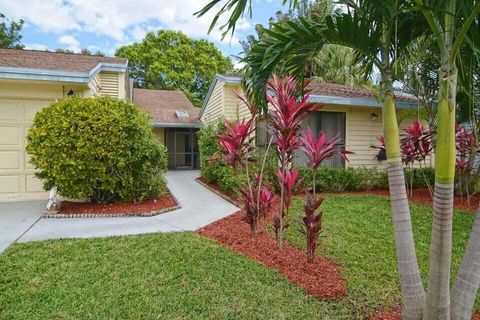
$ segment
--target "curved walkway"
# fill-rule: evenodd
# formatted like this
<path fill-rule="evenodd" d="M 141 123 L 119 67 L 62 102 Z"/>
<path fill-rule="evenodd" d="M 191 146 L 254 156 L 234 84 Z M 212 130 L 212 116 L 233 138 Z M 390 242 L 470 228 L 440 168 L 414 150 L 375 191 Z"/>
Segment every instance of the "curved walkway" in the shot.
<path fill-rule="evenodd" d="M 192 231 L 211 223 L 235 212 L 239 209 L 196 182 L 195 178 L 199 176 L 199 171 L 169 171 L 166 176 L 168 187 L 180 204 L 180 209 L 151 217 L 102 218 L 77 218 L 55 219 L 41 219 L 24 229 L 23 233 L 19 234 L 17 241 L 24 242 L 36 240 L 63 238 L 81 238 L 126 235 L 157 232 Z"/>

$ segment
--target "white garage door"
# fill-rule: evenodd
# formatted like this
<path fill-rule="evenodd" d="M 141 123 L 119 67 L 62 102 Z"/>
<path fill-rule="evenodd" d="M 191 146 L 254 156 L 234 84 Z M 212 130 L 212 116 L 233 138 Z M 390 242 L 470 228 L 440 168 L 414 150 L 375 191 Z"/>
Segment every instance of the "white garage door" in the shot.
<path fill-rule="evenodd" d="M 25 150 L 27 132 L 37 111 L 50 103 L 50 101 L 42 100 L 24 100 L 0 98 L 0 201 L 5 200 L 34 199 L 42 199 L 46 198 L 46 192 L 43 191 L 41 182 L 34 177 L 34 172 L 33 168 L 28 162 L 28 156 Z"/>

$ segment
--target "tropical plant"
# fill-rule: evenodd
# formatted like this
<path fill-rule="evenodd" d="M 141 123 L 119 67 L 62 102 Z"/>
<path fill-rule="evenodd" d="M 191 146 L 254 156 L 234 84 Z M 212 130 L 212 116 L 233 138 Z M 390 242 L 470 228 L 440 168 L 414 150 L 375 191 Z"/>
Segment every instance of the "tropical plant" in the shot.
<path fill-rule="evenodd" d="M 308 127 L 306 133 L 301 138 L 302 143 L 301 148 L 308 158 L 307 166 L 312 172 L 313 177 L 312 182 L 312 188 L 307 190 L 306 195 L 306 200 L 304 204 L 304 209 L 305 215 L 302 219 L 304 226 L 302 230 L 306 237 L 306 242 L 308 261 L 310 263 L 314 261 L 315 253 L 317 246 L 318 238 L 320 234 L 322 225 L 322 212 L 316 213 L 315 212 L 323 202 L 323 197 L 317 200 L 316 191 L 316 172 L 324 160 L 333 157 L 335 153 L 339 153 L 342 157 L 346 159 L 345 155 L 347 151 L 339 152 L 335 150 L 335 145 L 340 139 L 338 135 L 326 144 L 326 136 L 324 132 L 319 132 L 318 137 L 314 137 L 311 129 Z"/>
<path fill-rule="evenodd" d="M 456 163 L 456 169 L 460 172 L 457 187 L 457 193 L 461 195 L 463 202 L 463 195 L 467 194 L 467 202 L 470 203 L 470 191 L 473 191 L 475 187 L 475 180 L 471 179 L 475 177 L 474 171 L 475 169 L 475 162 L 480 152 L 476 143 L 474 131 L 468 129 L 463 125 L 458 125 L 456 131 L 456 150 L 457 154 Z"/>
<path fill-rule="evenodd" d="M 274 218 L 274 223 L 277 234 L 277 242 L 280 248 L 283 246 L 284 230 L 289 226 L 288 215 L 293 193 L 301 182 L 297 181 L 298 175 L 298 170 L 293 168 L 293 159 L 294 151 L 301 147 L 300 131 L 303 121 L 307 116 L 309 111 L 312 111 L 314 106 L 308 103 L 309 95 L 304 95 L 298 96 L 297 91 L 300 87 L 299 83 L 290 77 L 285 77 L 284 79 L 274 76 L 273 81 L 268 83 L 269 94 L 266 98 L 272 107 L 269 111 L 269 131 L 274 143 L 279 161 L 279 167 L 276 174 L 279 183 L 280 193 L 280 212 Z"/>
<path fill-rule="evenodd" d="M 395 237 L 403 307 L 402 314 L 405 319 L 448 319 L 450 315 L 450 286 L 451 219 L 453 192 L 453 180 L 455 164 L 454 139 L 456 79 L 457 71 L 455 63 L 458 53 L 465 43 L 472 44 L 464 41 L 467 35 L 472 39 L 478 36 L 478 12 L 480 8 L 478 1 L 435 0 L 421 1 L 366 0 L 362 1 L 340 1 L 348 8 L 344 12 L 326 19 L 326 25 L 300 19 L 296 22 L 288 22 L 281 26 L 275 26 L 268 30 L 245 58 L 247 65 L 244 86 L 248 94 L 261 101 L 265 95 L 265 84 L 273 70 L 279 66 L 296 77 L 301 78 L 306 62 L 311 55 L 317 53 L 324 43 L 340 44 L 353 49 L 358 63 L 362 65 L 365 74 L 370 74 L 374 67 L 378 68 L 381 79 L 381 99 L 384 103 L 384 130 Z M 430 34 L 438 44 L 441 59 L 439 74 L 440 84 L 438 100 L 438 125 L 436 147 L 437 156 L 434 219 L 432 238 L 428 293 L 424 290 L 417 262 L 408 201 L 405 188 L 405 178 L 402 166 L 399 133 L 396 115 L 393 81 L 400 77 L 398 63 L 419 37 L 425 33 L 424 24 L 429 26 Z M 480 263 L 476 263 L 475 252 L 480 251 L 480 241 L 472 241 L 468 248 L 453 290 L 451 316 L 465 319 L 470 316 L 475 296 L 479 285 Z M 247 1 L 228 0 L 217 16 L 228 11 L 233 12 L 225 27 L 226 31 L 233 31 L 236 22 L 247 5 Z M 472 239 L 480 234 L 480 225 L 472 230 Z M 208 5 L 200 13 L 210 10 L 212 6 Z M 291 6 L 297 1 L 290 1 Z M 209 4 L 221 2 L 217 0 Z"/>
<path fill-rule="evenodd" d="M 250 118 L 235 121 L 233 125 L 225 120 L 225 131 L 218 135 L 219 143 L 221 147 L 221 157 L 213 158 L 209 161 L 224 163 L 235 168 L 239 166 L 245 171 L 246 185 L 240 188 L 242 196 L 243 209 L 245 210 L 251 229 L 252 234 L 255 235 L 261 231 L 261 223 L 264 219 L 273 202 L 273 195 L 269 188 L 263 184 L 263 172 L 268 152 L 264 155 L 262 167 L 259 174 L 254 174 L 254 178 L 252 183 L 251 174 L 249 167 L 249 163 L 253 161 L 254 141 L 254 127 L 259 115 L 259 109 L 253 104 L 246 100 L 242 97 L 238 96 L 239 100 L 247 106 L 250 112 Z"/>
<path fill-rule="evenodd" d="M 318 201 L 315 194 L 312 190 L 306 190 L 306 199 L 304 204 L 304 208 L 305 216 L 301 218 L 305 226 L 300 231 L 305 235 L 306 239 L 307 256 L 309 264 L 310 263 L 314 262 L 317 246 L 318 238 L 322 229 L 322 222 L 323 212 L 316 213 L 316 210 L 320 207 L 323 202 L 323 198 L 319 198 Z"/>
<path fill-rule="evenodd" d="M 149 117 L 130 102 L 108 97 L 99 98 L 65 98 L 51 104 L 37 113 L 27 136 L 27 151 L 31 158 L 30 162 L 37 168 L 36 176 L 42 180 L 46 191 L 56 186 L 60 195 L 68 198 L 79 199 L 89 198 L 92 202 L 103 203 L 118 201 L 140 201 L 158 196 L 164 189 L 165 185 L 163 175 L 167 165 L 167 150 L 153 135 Z"/>
<path fill-rule="evenodd" d="M 427 166 L 426 159 L 430 156 L 433 149 L 432 140 L 432 132 L 428 129 L 423 127 L 420 121 L 416 119 L 410 127 L 403 129 L 405 136 L 400 141 L 400 146 L 402 154 L 402 159 L 405 165 L 412 168 L 416 164 L 420 166 L 420 168 Z M 431 196 L 433 196 L 433 190 L 428 178 L 424 177 Z M 413 179 L 410 182 L 410 196 L 413 196 Z"/>

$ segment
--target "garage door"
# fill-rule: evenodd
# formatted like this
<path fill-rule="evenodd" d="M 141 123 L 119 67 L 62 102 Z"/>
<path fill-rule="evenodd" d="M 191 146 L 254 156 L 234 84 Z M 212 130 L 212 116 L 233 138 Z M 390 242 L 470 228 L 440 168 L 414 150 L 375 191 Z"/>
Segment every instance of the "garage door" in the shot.
<path fill-rule="evenodd" d="M 50 101 L 43 100 L 26 100 L 8 99 L 0 98 L 0 201 L 5 200 L 34 199 L 44 199 L 48 195 L 43 191 L 41 181 L 35 178 L 33 168 L 28 162 L 28 156 L 25 151 L 26 139 L 26 135 L 36 113 L 39 110 L 50 103 Z"/>

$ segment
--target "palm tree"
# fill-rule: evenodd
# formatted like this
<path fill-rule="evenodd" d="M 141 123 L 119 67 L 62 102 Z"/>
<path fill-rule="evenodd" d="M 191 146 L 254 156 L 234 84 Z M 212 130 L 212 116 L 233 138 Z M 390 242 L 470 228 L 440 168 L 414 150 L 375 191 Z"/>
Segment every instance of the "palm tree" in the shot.
<path fill-rule="evenodd" d="M 455 157 L 455 100 L 457 73 L 455 60 L 467 34 L 474 33 L 472 23 L 478 23 L 479 1 L 463 0 L 461 6 L 455 7 L 457 0 L 423 0 L 407 1 L 385 0 L 344 0 L 345 12 L 326 17 L 326 23 L 318 23 L 302 19 L 272 26 L 252 48 L 244 60 L 247 64 L 244 85 L 246 93 L 258 102 L 265 102 L 265 85 L 273 72 L 281 71 L 299 78 L 303 76 L 307 60 L 317 54 L 324 44 L 336 44 L 352 48 L 354 55 L 354 63 L 362 66 L 364 75 L 369 75 L 375 67 L 379 70 L 381 78 L 381 96 L 384 106 L 384 132 L 387 155 L 391 205 L 403 307 L 402 314 L 404 319 L 450 319 L 450 271 L 453 181 Z M 438 132 L 436 154 L 436 183 L 434 217 L 432 237 L 428 294 L 427 300 L 420 276 L 412 231 L 409 205 L 405 187 L 405 179 L 400 155 L 399 136 L 393 82 L 401 77 L 397 67 L 400 61 L 423 35 L 428 27 L 439 47 L 441 59 L 439 74 L 442 81 L 438 92 Z M 480 281 L 480 209 L 477 218 L 452 296 L 452 319 L 466 319 L 470 316 Z M 246 0 L 225 0 L 225 4 L 216 16 L 230 10 L 234 12 L 225 26 L 225 35 L 234 29 L 235 23 L 251 2 Z M 222 0 L 214 0 L 197 14 L 205 13 Z M 296 1 L 291 0 L 289 5 L 295 5 Z"/>
<path fill-rule="evenodd" d="M 370 81 L 363 78 L 358 71 L 358 66 L 352 64 L 354 59 L 353 50 L 350 48 L 338 45 L 327 44 L 321 49 L 319 53 L 314 59 L 314 64 L 313 68 L 314 78 L 316 81 L 340 84 L 350 86 L 369 85 Z"/>
<path fill-rule="evenodd" d="M 473 251 L 480 248 L 474 241 L 478 242 L 479 227 L 474 226 L 466 253 L 455 284 L 452 297 L 450 295 L 450 271 L 452 244 L 453 205 L 456 152 L 455 141 L 456 111 L 456 100 L 458 71 L 456 61 L 461 48 L 465 45 L 468 34 L 475 35 L 478 29 L 472 29 L 480 11 L 480 1 L 432 0 L 415 0 L 421 10 L 432 32 L 432 36 L 437 44 L 440 55 L 440 66 L 438 73 L 440 81 L 438 95 L 438 121 L 437 132 L 435 178 L 434 205 L 430 255 L 428 287 L 424 319 L 468 319 L 471 315 L 473 305 L 480 282 L 478 278 L 480 273 L 480 266 L 474 264 L 480 262 L 480 250 Z M 452 309 L 449 308 L 452 299 Z"/>

